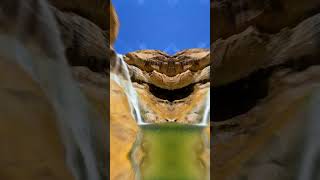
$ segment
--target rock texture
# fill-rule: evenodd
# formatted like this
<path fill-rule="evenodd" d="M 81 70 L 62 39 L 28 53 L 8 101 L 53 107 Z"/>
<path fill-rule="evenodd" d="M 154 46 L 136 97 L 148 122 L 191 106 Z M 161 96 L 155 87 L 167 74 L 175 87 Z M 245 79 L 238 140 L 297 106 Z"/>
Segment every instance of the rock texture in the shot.
<path fill-rule="evenodd" d="M 143 50 L 126 54 L 125 59 L 127 64 L 135 66 L 144 71 L 149 72 L 156 71 L 170 77 L 172 77 L 189 70 L 190 71 L 196 71 L 201 70 L 210 65 L 210 55 L 209 50 L 203 49 L 190 49 L 178 53 L 172 56 L 160 51 L 156 50 Z"/>
<path fill-rule="evenodd" d="M 312 130 L 313 119 L 319 119 L 319 115 L 313 112 L 320 108 L 319 103 L 320 73 L 319 69 L 320 41 L 320 10 L 318 1 L 289 1 L 283 0 L 277 1 L 235 0 L 237 1 L 218 0 L 213 3 L 212 16 L 212 34 L 213 40 L 211 48 L 213 53 L 211 67 L 213 108 L 212 119 L 211 178 L 225 180 L 246 179 L 253 180 L 258 179 L 287 180 L 299 177 L 303 179 L 314 179 L 318 166 L 311 167 L 306 171 L 302 165 L 306 157 L 311 156 L 307 151 L 306 141 L 316 143 L 310 139 L 308 131 Z"/>
<path fill-rule="evenodd" d="M 214 84 L 218 86 L 238 80 L 260 69 L 284 65 L 299 68 L 307 67 L 318 63 L 319 49 L 319 39 L 320 34 L 319 30 L 320 24 L 320 14 L 317 14 L 305 20 L 292 29 L 288 28 L 284 28 L 278 33 L 272 34 L 264 33 L 251 26 L 241 33 L 234 35 L 224 40 L 218 40 L 213 43 L 212 50 L 214 52 L 212 64 L 214 80 Z"/>
<path fill-rule="evenodd" d="M 211 11 L 213 12 L 211 17 L 212 21 L 211 25 L 212 33 L 211 35 L 214 41 L 220 38 L 227 38 L 232 35 L 240 33 L 249 27 L 254 26 L 264 32 L 275 33 L 286 27 L 292 27 L 307 18 L 317 13 L 320 7 L 320 2 L 316 0 L 311 0 L 304 2 L 297 0 L 263 0 L 259 1 L 255 0 L 216 0 L 211 3 L 212 7 Z"/>
<path fill-rule="evenodd" d="M 109 18 L 107 13 L 107 8 L 108 6 L 107 1 L 103 0 L 94 0 L 96 1 L 88 0 L 71 0 L 67 1 L 63 0 L 48 0 L 51 4 L 59 9 L 64 12 L 72 12 L 77 14 L 91 21 L 99 26 L 105 30 L 107 30 L 109 26 L 108 23 L 107 19 Z"/>
<path fill-rule="evenodd" d="M 49 0 L 52 6 L 56 7 L 61 11 L 65 13 L 74 13 L 83 18 L 87 19 L 98 26 L 102 29 L 103 29 L 105 33 L 108 38 L 109 44 L 113 45 L 118 35 L 119 23 L 118 18 L 114 8 L 111 2 L 112 1 L 98 0 L 93 1 L 89 0 L 71 0 L 67 1 L 63 0 Z"/>
<path fill-rule="evenodd" d="M 107 68 L 109 64 L 109 57 L 111 53 L 109 49 L 107 37 L 103 30 L 91 21 L 71 12 L 63 12 L 55 8 L 52 8 L 55 15 L 60 28 L 62 39 L 64 42 L 66 54 L 69 62 L 72 66 L 84 66 L 89 67 L 92 71 L 99 72 L 104 72 Z"/>
<path fill-rule="evenodd" d="M 197 84 L 192 87 L 190 94 L 186 94 L 184 98 L 170 101 L 165 98 L 170 98 L 169 95 L 167 97 L 163 92 L 161 98 L 155 96 L 153 91 L 151 91 L 149 86 L 145 84 L 143 85 L 135 84 L 135 88 L 139 96 L 139 98 L 143 111 L 142 116 L 145 121 L 151 123 L 173 122 L 193 124 L 200 123 L 202 115 L 202 110 L 206 101 L 208 91 L 210 87 L 210 83 L 204 84 Z M 171 91 L 173 92 L 166 92 L 170 94 L 176 94 L 180 92 Z"/>
<path fill-rule="evenodd" d="M 130 159 L 130 154 L 132 150 L 133 144 L 135 143 L 138 132 L 138 127 L 135 120 L 132 117 L 131 112 L 126 95 L 123 91 L 117 84 L 112 81 L 111 83 L 110 90 L 111 96 L 110 103 L 114 105 L 110 109 L 110 146 L 110 179 L 115 180 L 121 179 L 134 180 L 136 175 L 135 171 Z"/>
<path fill-rule="evenodd" d="M 192 84 L 198 83 L 202 81 L 209 81 L 210 71 L 210 54 L 209 50 L 205 49 L 190 49 L 179 52 L 175 55 L 171 56 L 163 52 L 156 50 L 145 50 L 134 52 L 129 53 L 125 55 L 125 61 L 129 66 L 129 70 L 132 75 L 132 79 L 135 81 L 140 81 L 151 84 L 164 89 L 173 90 L 182 88 Z"/>
<path fill-rule="evenodd" d="M 144 120 L 148 122 L 167 122 L 169 121 L 183 123 L 199 123 L 201 120 L 201 114 L 198 113 L 203 108 L 207 93 L 210 86 L 210 53 L 208 49 L 188 49 L 177 53 L 172 56 L 157 50 L 143 50 L 129 53 L 124 56 L 124 60 L 128 65 L 131 78 L 135 83 L 138 94 L 142 105 L 143 111 L 142 115 Z"/>

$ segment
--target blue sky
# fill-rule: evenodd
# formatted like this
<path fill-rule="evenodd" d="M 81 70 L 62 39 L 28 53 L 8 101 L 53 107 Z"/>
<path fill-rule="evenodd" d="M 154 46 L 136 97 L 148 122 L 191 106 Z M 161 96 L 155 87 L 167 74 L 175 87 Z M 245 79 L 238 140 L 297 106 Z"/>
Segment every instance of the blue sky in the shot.
<path fill-rule="evenodd" d="M 112 0 L 113 3 L 117 11 L 120 21 L 120 31 L 115 46 L 116 51 L 123 54 L 140 49 L 156 49 L 165 51 L 170 54 L 174 54 L 175 52 L 183 49 L 200 47 L 201 48 L 209 48 L 210 44 L 210 0 Z"/>

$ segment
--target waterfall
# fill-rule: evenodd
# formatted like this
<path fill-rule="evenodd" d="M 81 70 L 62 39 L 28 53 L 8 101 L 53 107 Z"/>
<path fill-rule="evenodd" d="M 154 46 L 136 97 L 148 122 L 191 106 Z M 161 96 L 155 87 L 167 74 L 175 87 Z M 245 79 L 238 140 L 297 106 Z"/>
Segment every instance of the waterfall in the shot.
<path fill-rule="evenodd" d="M 305 136 L 303 153 L 301 155 L 301 159 L 299 163 L 298 164 L 300 167 L 298 174 L 298 180 L 315 180 L 320 178 L 319 170 L 320 162 L 319 163 L 320 155 L 320 143 L 319 138 L 320 120 L 319 122 L 320 114 L 319 110 L 320 104 L 320 94 L 318 89 L 317 88 L 311 99 L 306 109 L 307 109 L 307 114 L 305 117 L 305 123 L 307 123 L 307 129 L 305 132 Z"/>
<path fill-rule="evenodd" d="M 147 124 L 142 120 L 141 111 L 140 107 L 137 93 L 133 86 L 127 64 L 126 64 L 124 60 L 123 55 L 119 54 L 117 54 L 117 58 L 116 62 L 111 63 L 110 74 L 110 78 L 115 82 L 124 90 L 126 95 L 134 118 L 137 122 L 138 125 L 143 125 Z"/>
<path fill-rule="evenodd" d="M 205 101 L 203 107 L 204 105 L 204 112 L 203 112 L 201 120 L 199 124 L 196 125 L 201 126 L 208 126 L 210 119 L 210 88 L 207 93 L 206 98 L 204 101 Z"/>
<path fill-rule="evenodd" d="M 33 81 L 37 83 L 41 89 L 47 96 L 47 103 L 51 104 L 56 114 L 56 122 L 60 132 L 61 140 L 65 146 L 66 162 L 76 180 L 100 180 L 105 179 L 105 159 L 100 157 L 105 157 L 103 150 L 104 150 L 105 139 L 102 135 L 102 128 L 107 128 L 102 126 L 102 120 L 96 120 L 98 117 L 91 110 L 91 108 L 82 92 L 72 76 L 71 71 L 64 56 L 63 44 L 60 38 L 60 34 L 54 18 L 46 1 L 24 1 L 20 0 L 18 1 L 1 1 L 0 6 L 0 10 L 8 4 L 14 9 L 2 11 L 1 16 L 8 17 L 0 19 L 0 23 L 8 24 L 13 26 L 5 28 L 12 30 L 7 34 L 0 31 L 0 53 L 2 61 L 8 61 L 21 67 L 25 73 L 31 77 Z M 10 19 L 11 16 L 15 18 Z"/>

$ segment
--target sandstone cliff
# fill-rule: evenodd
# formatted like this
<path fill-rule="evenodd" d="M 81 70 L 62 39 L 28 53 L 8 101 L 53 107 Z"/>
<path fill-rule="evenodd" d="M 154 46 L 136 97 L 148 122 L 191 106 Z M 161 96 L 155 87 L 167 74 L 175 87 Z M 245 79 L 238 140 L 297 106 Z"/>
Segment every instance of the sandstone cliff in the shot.
<path fill-rule="evenodd" d="M 212 123 L 211 176 L 215 179 L 238 179 L 281 180 L 297 178 L 313 179 L 317 168 L 305 170 L 302 166 L 309 147 L 305 143 L 309 137 L 308 132 L 314 118 L 320 118 L 313 112 L 319 110 L 320 76 L 320 62 L 319 58 L 320 52 L 320 14 L 319 1 L 291 1 L 281 0 L 277 1 L 239 0 L 232 1 L 224 0 L 215 0 L 212 7 L 212 37 L 213 41 L 211 47 L 212 57 L 211 66 L 213 109 Z"/>

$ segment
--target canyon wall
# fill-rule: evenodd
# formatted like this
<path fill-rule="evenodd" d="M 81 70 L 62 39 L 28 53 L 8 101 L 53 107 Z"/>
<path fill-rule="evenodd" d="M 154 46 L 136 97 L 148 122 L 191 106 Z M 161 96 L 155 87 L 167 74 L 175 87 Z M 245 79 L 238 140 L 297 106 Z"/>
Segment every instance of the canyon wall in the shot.
<path fill-rule="evenodd" d="M 109 95 L 108 78 L 105 72 L 109 64 L 109 57 L 111 51 L 107 43 L 106 23 L 107 13 L 104 5 L 105 1 L 96 2 L 88 1 L 52 1 L 48 5 L 46 1 L 36 0 L 11 1 L 3 0 L 0 4 L 0 94 L 1 100 L 0 107 L 0 142 L 2 146 L 0 153 L 0 179 L 12 180 L 75 179 L 105 179 L 107 175 L 107 121 L 106 117 L 109 106 L 107 99 Z"/>
<path fill-rule="evenodd" d="M 319 1 L 255 0 L 217 0 L 212 2 L 211 15 L 211 35 L 212 39 L 211 50 L 212 54 L 211 75 L 212 80 L 211 87 L 213 102 L 212 116 L 211 175 L 214 179 L 251 179 L 267 180 L 303 179 L 316 179 L 318 169 L 317 164 L 308 157 L 316 158 L 318 153 L 311 155 L 310 151 L 319 152 L 317 142 L 313 140 L 316 134 L 309 135 L 320 126 L 314 126 L 315 119 L 320 119 L 316 112 L 320 109 L 319 105 L 320 83 L 320 5 Z"/>

